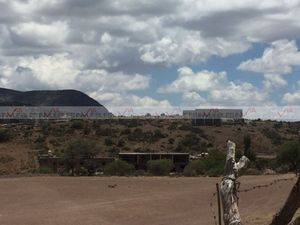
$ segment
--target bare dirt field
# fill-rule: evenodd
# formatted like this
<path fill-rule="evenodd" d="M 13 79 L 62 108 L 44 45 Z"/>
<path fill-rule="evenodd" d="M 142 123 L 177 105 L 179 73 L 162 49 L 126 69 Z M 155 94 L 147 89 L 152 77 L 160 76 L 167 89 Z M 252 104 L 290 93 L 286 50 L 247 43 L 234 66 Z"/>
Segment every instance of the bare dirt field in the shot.
<path fill-rule="evenodd" d="M 122 178 L 118 177 L 24 177 L 20 178 L 0 178 L 0 225 L 7 225 L 123 225 L 215 225 L 210 206 L 210 200 L 216 184 L 221 178 L 173 178 L 165 177 L 161 178 L 153 177 Z M 286 181 L 269 187 L 257 189 L 246 193 L 240 193 L 239 207 L 245 224 L 254 225 L 268 224 L 274 214 L 282 205 L 295 181 Z M 256 185 L 268 184 L 275 179 L 286 177 L 290 177 L 294 175 L 283 175 L 279 176 L 245 176 L 240 179 L 241 183 L 240 189 L 249 188 Z M 216 211 L 216 199 L 213 205 Z M 114 188 L 108 187 L 116 185 Z"/>

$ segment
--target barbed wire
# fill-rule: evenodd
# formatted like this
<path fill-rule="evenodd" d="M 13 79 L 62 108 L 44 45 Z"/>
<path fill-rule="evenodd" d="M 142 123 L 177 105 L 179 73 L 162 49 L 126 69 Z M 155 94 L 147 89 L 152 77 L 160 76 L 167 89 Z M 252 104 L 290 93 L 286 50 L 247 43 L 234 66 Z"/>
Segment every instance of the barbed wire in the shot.
<path fill-rule="evenodd" d="M 243 193 L 243 192 L 245 193 L 256 190 L 256 189 L 265 188 L 269 187 L 284 181 L 291 181 L 298 177 L 296 176 L 289 178 L 285 178 L 275 179 L 269 183 L 260 185 L 256 185 L 250 188 L 243 189 L 241 190 L 237 190 L 238 193 Z"/>

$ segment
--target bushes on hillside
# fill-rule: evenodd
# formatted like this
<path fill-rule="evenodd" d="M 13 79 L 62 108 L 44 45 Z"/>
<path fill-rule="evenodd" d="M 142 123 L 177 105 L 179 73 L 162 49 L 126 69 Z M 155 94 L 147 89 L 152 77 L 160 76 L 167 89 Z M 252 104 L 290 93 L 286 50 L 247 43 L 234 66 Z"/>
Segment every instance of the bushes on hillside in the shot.
<path fill-rule="evenodd" d="M 115 137 L 118 131 L 118 130 L 111 128 L 99 128 L 97 129 L 95 134 L 99 136 L 104 136 Z"/>
<path fill-rule="evenodd" d="M 280 134 L 279 132 L 274 129 L 266 128 L 265 127 L 262 131 L 262 132 L 265 136 L 271 140 L 272 144 L 277 145 L 281 145 L 283 143 L 283 139 Z"/>
<path fill-rule="evenodd" d="M 9 130 L 1 128 L 0 131 L 0 143 L 2 142 L 6 142 L 10 140 L 11 138 L 11 132 L 10 134 Z"/>
<path fill-rule="evenodd" d="M 176 152 L 205 152 L 214 145 L 211 143 L 204 140 L 198 135 L 194 133 L 189 133 L 185 135 L 182 140 L 179 141 L 176 148 L 175 149 Z"/>
<path fill-rule="evenodd" d="M 150 174 L 157 176 L 164 176 L 169 174 L 173 168 L 174 167 L 173 163 L 170 160 L 164 159 L 160 160 L 151 160 L 147 162 L 147 169 Z"/>
<path fill-rule="evenodd" d="M 53 173 L 53 169 L 47 166 L 44 166 L 39 168 L 39 173 L 44 174 L 52 174 Z"/>
<path fill-rule="evenodd" d="M 159 129 L 157 129 L 154 131 L 147 131 L 143 132 L 142 129 L 138 128 L 137 127 L 134 131 L 128 134 L 128 139 L 129 141 L 142 142 L 148 142 L 150 143 L 155 142 L 163 138 L 167 137 L 167 135 L 162 133 Z"/>
<path fill-rule="evenodd" d="M 186 167 L 184 171 L 184 175 L 187 176 L 197 176 L 201 175 L 216 176 L 222 175 L 224 171 L 225 159 L 225 154 L 217 150 L 211 150 L 207 159 L 191 161 L 190 162 Z"/>
<path fill-rule="evenodd" d="M 134 166 L 122 160 L 116 160 L 106 165 L 103 172 L 104 172 L 105 175 L 122 176 L 128 176 L 133 174 L 135 170 Z"/>
<path fill-rule="evenodd" d="M 82 120 L 72 120 L 71 127 L 73 129 L 75 129 L 80 130 L 84 128 L 84 121 Z"/>
<path fill-rule="evenodd" d="M 290 171 L 300 172 L 300 146 L 299 142 L 295 141 L 289 141 L 282 145 L 278 153 L 277 154 L 277 159 L 278 165 L 282 165 L 283 166 L 287 165 L 289 167 Z"/>
<path fill-rule="evenodd" d="M 15 158 L 11 156 L 7 155 L 3 155 L 5 156 L 0 156 L 0 163 L 4 163 L 3 164 L 11 162 L 15 160 Z"/>

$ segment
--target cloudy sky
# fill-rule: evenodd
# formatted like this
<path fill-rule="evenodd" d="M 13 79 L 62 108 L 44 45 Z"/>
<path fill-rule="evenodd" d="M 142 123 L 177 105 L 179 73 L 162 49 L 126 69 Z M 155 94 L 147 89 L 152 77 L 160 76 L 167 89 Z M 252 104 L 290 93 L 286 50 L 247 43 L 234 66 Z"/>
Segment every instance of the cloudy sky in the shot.
<path fill-rule="evenodd" d="M 0 87 L 22 90 L 45 89 L 75 89 L 83 91 L 106 106 L 196 106 L 211 105 L 215 106 L 266 105 L 300 105 L 300 0 L 150 0 L 0 0 Z"/>

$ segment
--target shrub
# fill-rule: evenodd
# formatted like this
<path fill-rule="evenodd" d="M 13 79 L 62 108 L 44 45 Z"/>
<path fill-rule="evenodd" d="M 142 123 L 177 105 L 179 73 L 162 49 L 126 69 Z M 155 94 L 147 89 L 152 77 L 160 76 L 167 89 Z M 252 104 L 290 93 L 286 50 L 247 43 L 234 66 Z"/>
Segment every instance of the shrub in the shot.
<path fill-rule="evenodd" d="M 205 160 L 194 160 L 196 161 L 191 161 L 185 168 L 183 173 L 185 177 L 186 176 L 195 176 L 204 175 L 207 169 L 206 162 Z"/>
<path fill-rule="evenodd" d="M 188 165 L 186 167 L 184 171 L 184 175 L 187 176 L 197 176 L 201 175 L 216 176 L 222 175 L 224 171 L 225 161 L 225 154 L 217 150 L 213 150 L 209 152 L 209 155 L 207 159 L 203 160 L 190 161 Z"/>
<path fill-rule="evenodd" d="M 5 156 L 0 156 L 0 163 L 7 163 L 15 160 L 15 158 L 11 156 L 7 155 L 3 155 Z"/>
<path fill-rule="evenodd" d="M 71 128 L 76 129 L 78 129 L 79 130 L 84 128 L 84 121 L 82 120 L 73 120 L 71 124 Z"/>
<path fill-rule="evenodd" d="M 174 167 L 173 163 L 170 160 L 164 159 L 160 160 L 151 160 L 147 162 L 147 169 L 150 174 L 157 176 L 164 176 L 169 174 L 173 168 Z"/>
<path fill-rule="evenodd" d="M 160 129 L 156 129 L 153 133 L 153 138 L 156 139 L 161 139 L 166 137 L 167 135 L 162 133 Z"/>
<path fill-rule="evenodd" d="M 166 135 L 162 133 L 159 129 L 155 130 L 154 132 L 150 131 L 143 132 L 142 129 L 138 128 L 136 128 L 132 133 L 128 134 L 128 139 L 129 141 L 144 142 L 155 142 L 161 139 L 166 137 Z"/>
<path fill-rule="evenodd" d="M 112 146 L 113 145 L 113 141 L 111 139 L 107 138 L 104 140 L 106 146 Z"/>
<path fill-rule="evenodd" d="M 35 143 L 44 143 L 46 139 L 45 136 L 40 135 L 36 138 Z"/>
<path fill-rule="evenodd" d="M 175 140 L 174 138 L 169 138 L 168 141 L 169 144 L 174 144 Z"/>
<path fill-rule="evenodd" d="M 98 128 L 96 131 L 96 135 L 101 136 L 106 136 L 115 137 L 117 132 L 117 130 L 116 129 L 108 128 Z"/>
<path fill-rule="evenodd" d="M 117 143 L 117 146 L 120 147 L 124 147 L 126 143 L 124 139 L 120 139 Z"/>
<path fill-rule="evenodd" d="M 117 156 L 120 151 L 120 149 L 115 147 L 111 147 L 108 149 L 109 157 L 117 157 Z"/>
<path fill-rule="evenodd" d="M 121 135 L 129 135 L 131 133 L 131 129 L 129 128 L 127 128 L 121 131 Z"/>
<path fill-rule="evenodd" d="M 91 126 L 87 124 L 84 126 L 84 131 L 83 131 L 85 135 L 89 135 L 91 132 Z"/>
<path fill-rule="evenodd" d="M 205 134 L 204 130 L 198 127 L 195 127 L 190 124 L 184 124 L 179 127 L 180 130 L 189 131 L 193 133 L 198 134 L 202 137 L 207 138 L 206 134 Z"/>
<path fill-rule="evenodd" d="M 11 132 L 10 134 L 9 130 L 1 128 L 0 131 L 0 142 L 6 142 L 10 140 L 11 138 Z"/>
<path fill-rule="evenodd" d="M 44 166 L 39 168 L 39 173 L 45 174 L 49 174 L 53 173 L 53 172 L 52 168 L 51 168 L 47 166 Z"/>
<path fill-rule="evenodd" d="M 46 122 L 42 124 L 42 131 L 44 135 L 49 135 L 50 132 L 52 128 L 50 122 Z"/>
<path fill-rule="evenodd" d="M 116 160 L 106 165 L 104 169 L 104 174 L 107 175 L 122 176 L 126 176 L 131 175 L 134 173 L 135 169 L 133 165 L 126 162 L 122 160 Z"/>
<path fill-rule="evenodd" d="M 244 153 L 247 158 L 251 161 L 252 161 L 252 162 L 256 160 L 256 156 L 255 151 L 254 153 L 252 149 L 251 151 L 251 136 L 248 134 L 244 136 Z"/>
<path fill-rule="evenodd" d="M 266 169 L 275 169 L 276 167 L 276 160 L 272 159 L 266 159 L 261 158 L 257 159 L 254 163 L 255 168 L 257 168 L 257 169 L 262 171 Z M 250 166 L 252 162 L 253 161 L 250 161 Z"/>
<path fill-rule="evenodd" d="M 182 145 L 185 146 L 189 147 L 194 145 L 198 145 L 200 142 L 200 138 L 196 135 L 192 133 L 191 134 L 187 134 L 183 139 L 182 141 Z"/>
<path fill-rule="evenodd" d="M 262 130 L 262 132 L 265 136 L 271 140 L 272 144 L 277 145 L 281 145 L 283 142 L 281 135 L 274 129 L 273 129 L 266 128 Z"/>
<path fill-rule="evenodd" d="M 277 154 L 277 159 L 278 165 L 288 165 L 291 171 L 298 171 L 299 173 L 300 167 L 300 146 L 299 142 L 295 141 L 289 141 L 282 145 L 278 153 Z"/>

